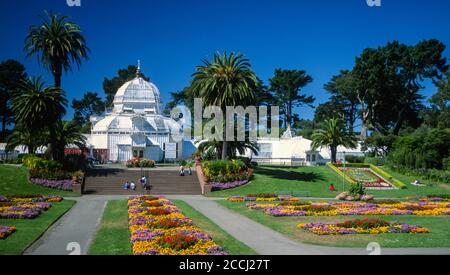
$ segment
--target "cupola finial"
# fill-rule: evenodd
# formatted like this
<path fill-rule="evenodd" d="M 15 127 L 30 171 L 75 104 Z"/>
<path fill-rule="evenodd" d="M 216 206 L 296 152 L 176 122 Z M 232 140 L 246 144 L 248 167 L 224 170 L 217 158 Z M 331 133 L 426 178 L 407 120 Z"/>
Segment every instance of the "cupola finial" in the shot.
<path fill-rule="evenodd" d="M 141 73 L 141 62 L 142 61 L 138 60 L 138 64 L 136 74 L 137 77 L 140 77 Z"/>

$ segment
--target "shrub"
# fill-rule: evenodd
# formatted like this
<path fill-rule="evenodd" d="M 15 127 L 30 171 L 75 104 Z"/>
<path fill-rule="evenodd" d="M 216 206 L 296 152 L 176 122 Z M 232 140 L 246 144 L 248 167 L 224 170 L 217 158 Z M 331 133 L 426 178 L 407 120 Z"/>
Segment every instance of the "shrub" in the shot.
<path fill-rule="evenodd" d="M 390 168 L 395 171 L 402 174 L 409 176 L 415 177 L 419 179 L 435 182 L 438 182 L 450 184 L 450 171 L 446 170 L 428 169 L 430 170 L 424 169 L 410 169 L 405 167 L 389 165 Z"/>
<path fill-rule="evenodd" d="M 220 182 L 224 182 L 237 180 L 248 179 L 248 178 L 242 176 L 246 175 L 247 167 L 243 161 L 239 160 L 217 160 L 215 161 L 205 161 L 202 163 L 205 176 L 211 181 Z"/>
<path fill-rule="evenodd" d="M 396 179 L 391 175 L 385 171 L 378 167 L 373 165 L 370 165 L 370 167 L 373 171 L 381 176 L 387 180 L 391 183 L 398 188 L 403 189 L 407 188 L 407 186 L 402 182 Z"/>
<path fill-rule="evenodd" d="M 250 178 L 250 176 L 246 174 L 239 174 L 235 175 L 229 175 L 221 176 L 223 175 L 209 177 L 209 182 L 222 183 L 232 182 L 236 181 L 240 181 L 249 180 Z"/>
<path fill-rule="evenodd" d="M 237 160 L 239 160 L 243 162 L 247 168 L 253 168 L 253 163 L 251 159 L 247 157 L 238 157 Z"/>
<path fill-rule="evenodd" d="M 155 167 L 156 163 L 154 160 L 142 159 L 138 158 L 134 158 L 126 162 L 126 166 L 129 168 L 151 168 Z"/>
<path fill-rule="evenodd" d="M 352 184 L 349 191 L 351 195 L 356 197 L 357 196 L 362 196 L 366 194 L 366 191 L 364 185 L 361 183 L 355 183 L 357 184 Z"/>
<path fill-rule="evenodd" d="M 62 166 L 59 162 L 51 160 L 46 160 L 35 155 L 29 155 L 23 157 L 22 161 L 24 166 L 30 169 L 38 169 L 51 170 L 49 171 L 60 169 L 62 168 Z"/>
<path fill-rule="evenodd" d="M 450 171 L 450 157 L 443 159 L 443 169 L 448 170 L 446 171 Z"/>
<path fill-rule="evenodd" d="M 345 159 L 347 162 L 355 164 L 358 163 L 364 163 L 365 159 L 365 157 L 363 156 L 356 156 L 348 155 L 350 156 L 346 156 Z"/>
<path fill-rule="evenodd" d="M 381 157 L 367 157 L 364 162 L 368 164 L 371 164 L 377 166 L 384 166 L 386 163 L 386 159 Z"/>
<path fill-rule="evenodd" d="M 39 179 L 56 180 L 60 180 L 71 179 L 72 177 L 72 173 L 59 169 L 55 170 L 41 169 L 31 169 L 30 172 L 30 178 Z"/>
<path fill-rule="evenodd" d="M 410 169 L 426 169 L 424 170 L 433 169 L 443 169 L 444 159 L 449 157 L 448 143 L 450 144 L 450 129 L 418 129 L 412 134 L 397 138 L 393 144 L 393 148 L 388 156 L 389 162 L 393 165 L 403 167 Z"/>

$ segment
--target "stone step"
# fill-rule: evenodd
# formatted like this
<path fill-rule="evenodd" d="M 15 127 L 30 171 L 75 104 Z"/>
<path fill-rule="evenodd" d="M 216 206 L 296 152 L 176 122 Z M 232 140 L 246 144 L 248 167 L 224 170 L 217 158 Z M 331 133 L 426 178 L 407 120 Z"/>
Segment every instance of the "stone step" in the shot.
<path fill-rule="evenodd" d="M 152 190 L 148 193 L 152 194 L 173 195 L 194 195 L 201 194 L 201 188 L 195 173 L 191 176 L 188 175 L 184 177 L 179 176 L 178 171 L 173 169 L 167 170 L 162 169 L 140 172 L 142 171 L 131 170 L 109 169 L 98 169 L 87 172 L 87 175 L 85 185 L 85 192 L 89 194 L 110 195 L 132 195 L 147 194 L 148 192 L 142 189 L 142 187 L 139 182 L 142 174 L 149 177 Z M 137 191 L 123 190 L 122 186 L 125 181 L 134 181 L 137 186 Z"/>

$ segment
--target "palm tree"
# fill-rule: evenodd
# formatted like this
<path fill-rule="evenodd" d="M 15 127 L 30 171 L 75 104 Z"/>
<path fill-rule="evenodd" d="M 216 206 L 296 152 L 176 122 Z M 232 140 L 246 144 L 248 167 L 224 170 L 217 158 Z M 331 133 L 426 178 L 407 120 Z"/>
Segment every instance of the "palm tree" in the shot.
<path fill-rule="evenodd" d="M 228 53 L 221 54 L 216 53 L 212 61 L 203 60 L 203 66 L 198 66 L 193 76 L 194 78 L 191 87 L 195 95 L 203 99 L 205 106 L 219 106 L 224 114 L 227 106 L 247 106 L 255 102 L 256 99 L 255 92 L 258 82 L 256 75 L 252 70 L 249 61 L 242 54 Z M 222 146 L 222 159 L 226 159 L 228 150 L 227 148 L 228 142 L 224 139 Z"/>
<path fill-rule="evenodd" d="M 41 146 L 45 145 L 45 141 L 42 135 L 33 132 L 28 128 L 20 125 L 16 125 L 11 135 L 8 136 L 6 140 L 7 144 L 6 148 L 8 152 L 9 151 L 13 151 L 16 147 L 21 146 L 26 146 L 28 149 L 28 153 L 34 154 L 37 148 Z"/>
<path fill-rule="evenodd" d="M 257 156 L 259 153 L 259 149 L 260 149 L 259 145 L 255 142 L 249 141 L 233 141 L 235 142 L 230 142 L 229 150 L 229 154 L 234 158 L 236 158 L 236 153 L 239 153 L 241 156 L 246 154 L 247 150 L 251 150 L 252 154 Z"/>
<path fill-rule="evenodd" d="M 32 78 L 22 81 L 17 92 L 13 94 L 13 107 L 12 107 L 16 122 L 27 129 L 32 133 L 42 133 L 46 128 L 49 132 L 53 159 L 58 160 L 57 151 L 52 149 L 56 148 L 56 132 L 55 125 L 63 117 L 66 112 L 67 100 L 64 93 L 60 88 L 52 87 L 45 87 L 44 83 L 40 77 L 36 78 Z"/>
<path fill-rule="evenodd" d="M 61 87 L 61 78 L 63 72 L 71 71 L 73 62 L 80 68 L 82 59 L 88 59 L 88 55 L 89 49 L 87 48 L 85 39 L 81 32 L 80 28 L 77 24 L 70 22 L 68 17 L 55 14 L 50 14 L 46 12 L 47 17 L 41 26 L 31 26 L 25 41 L 25 45 L 24 49 L 29 57 L 37 54 L 38 61 L 50 71 L 54 77 L 54 83 L 55 87 Z"/>
<path fill-rule="evenodd" d="M 63 159 L 64 155 L 64 151 L 67 145 L 74 145 L 82 150 L 86 147 L 86 143 L 87 139 L 81 132 L 81 126 L 74 121 L 67 122 L 63 121 L 58 121 L 55 126 L 56 138 L 56 151 L 58 155 L 58 159 Z"/>
<path fill-rule="evenodd" d="M 312 149 L 315 150 L 321 147 L 329 147 L 331 151 L 331 162 L 336 163 L 337 150 L 338 146 L 344 146 L 348 148 L 357 148 L 357 138 L 355 135 L 347 133 L 343 124 L 341 120 L 337 119 L 330 119 L 325 121 L 322 128 L 313 132 L 312 138 L 313 140 L 312 145 Z"/>
<path fill-rule="evenodd" d="M 210 154 L 214 153 L 218 159 L 219 154 L 221 157 L 222 153 L 221 155 L 223 145 L 221 141 L 213 140 L 207 140 L 205 141 L 201 140 L 203 141 L 198 141 L 195 143 L 199 144 L 198 149 L 198 151 L 204 154 L 208 152 Z"/>

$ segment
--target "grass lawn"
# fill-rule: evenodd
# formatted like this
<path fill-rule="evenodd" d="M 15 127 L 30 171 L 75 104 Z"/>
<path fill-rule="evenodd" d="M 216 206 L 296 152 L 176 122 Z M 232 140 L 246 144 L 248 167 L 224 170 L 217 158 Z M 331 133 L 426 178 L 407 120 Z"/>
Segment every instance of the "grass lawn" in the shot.
<path fill-rule="evenodd" d="M 223 197 L 252 194 L 266 193 L 287 194 L 291 193 L 296 196 L 307 196 L 325 198 L 334 198 L 343 188 L 342 178 L 329 168 L 325 166 L 315 167 L 306 167 L 290 168 L 280 167 L 260 166 L 255 169 L 255 177 L 252 182 L 244 186 L 233 189 L 215 192 L 213 192 L 208 196 L 219 197 Z M 399 198 L 411 196 L 434 194 L 450 194 L 450 185 L 439 185 L 435 184 L 429 187 L 417 187 L 410 184 L 416 180 L 393 172 L 392 175 L 396 177 L 407 185 L 408 189 L 398 190 L 369 190 L 368 192 L 378 197 L 393 198 Z M 332 192 L 328 189 L 331 183 L 334 184 L 338 192 Z M 350 184 L 345 182 L 345 190 L 349 189 Z"/>
<path fill-rule="evenodd" d="M 275 217 L 264 214 L 261 210 L 250 210 L 244 205 L 247 203 L 233 203 L 225 200 L 218 202 L 228 208 L 289 237 L 307 243 L 327 246 L 350 247 L 365 247 L 371 242 L 378 242 L 383 247 L 389 247 L 393 248 L 404 247 L 450 247 L 450 217 L 429 217 L 407 216 L 360 216 L 346 217 L 342 216 L 328 217 Z M 362 218 L 375 218 L 390 221 L 406 222 L 412 224 L 422 226 L 430 229 L 432 233 L 426 234 L 391 234 L 369 235 L 353 235 L 331 236 L 319 236 L 302 230 L 296 227 L 299 223 L 318 222 L 331 222 L 349 220 Z"/>
<path fill-rule="evenodd" d="M 17 231 L 4 240 L 0 240 L 0 255 L 18 255 L 23 253 L 25 249 L 31 245 L 35 241 L 55 222 L 69 210 L 76 203 L 73 201 L 65 200 L 59 203 L 53 203 L 51 208 L 35 219 L 31 220 L 19 219 L 16 220 L 12 219 L 0 219 L 0 224 L 7 226 L 16 226 Z"/>
<path fill-rule="evenodd" d="M 109 201 L 104 213 L 103 218 L 94 240 L 90 248 L 89 255 L 132 255 L 130 240 L 130 235 L 128 227 L 127 200 L 121 200 L 119 201 Z M 217 243 L 223 247 L 233 255 L 255 255 L 254 251 L 228 234 L 204 216 L 182 201 L 172 201 L 185 215 L 193 220 L 195 224 L 206 233 L 211 235 Z"/>
<path fill-rule="evenodd" d="M 31 184 L 28 180 L 28 172 L 26 168 L 17 166 L 7 165 L 2 164 L 0 167 L 0 195 L 14 195 L 18 194 L 25 195 L 32 194 L 53 195 L 57 195 L 62 196 L 69 197 L 80 196 L 72 192 L 53 189 Z"/>
<path fill-rule="evenodd" d="M 192 219 L 195 225 L 197 226 L 213 238 L 215 242 L 226 250 L 232 255 L 256 255 L 257 253 L 249 247 L 237 240 L 199 212 L 183 201 L 175 200 L 172 202 L 182 211 L 184 215 Z"/>
<path fill-rule="evenodd" d="M 128 213 L 127 200 L 120 200 L 116 201 L 109 201 L 105 209 L 102 220 L 93 242 L 92 243 L 88 254 L 93 255 L 132 255 L 130 239 L 130 235 L 128 227 Z"/>

